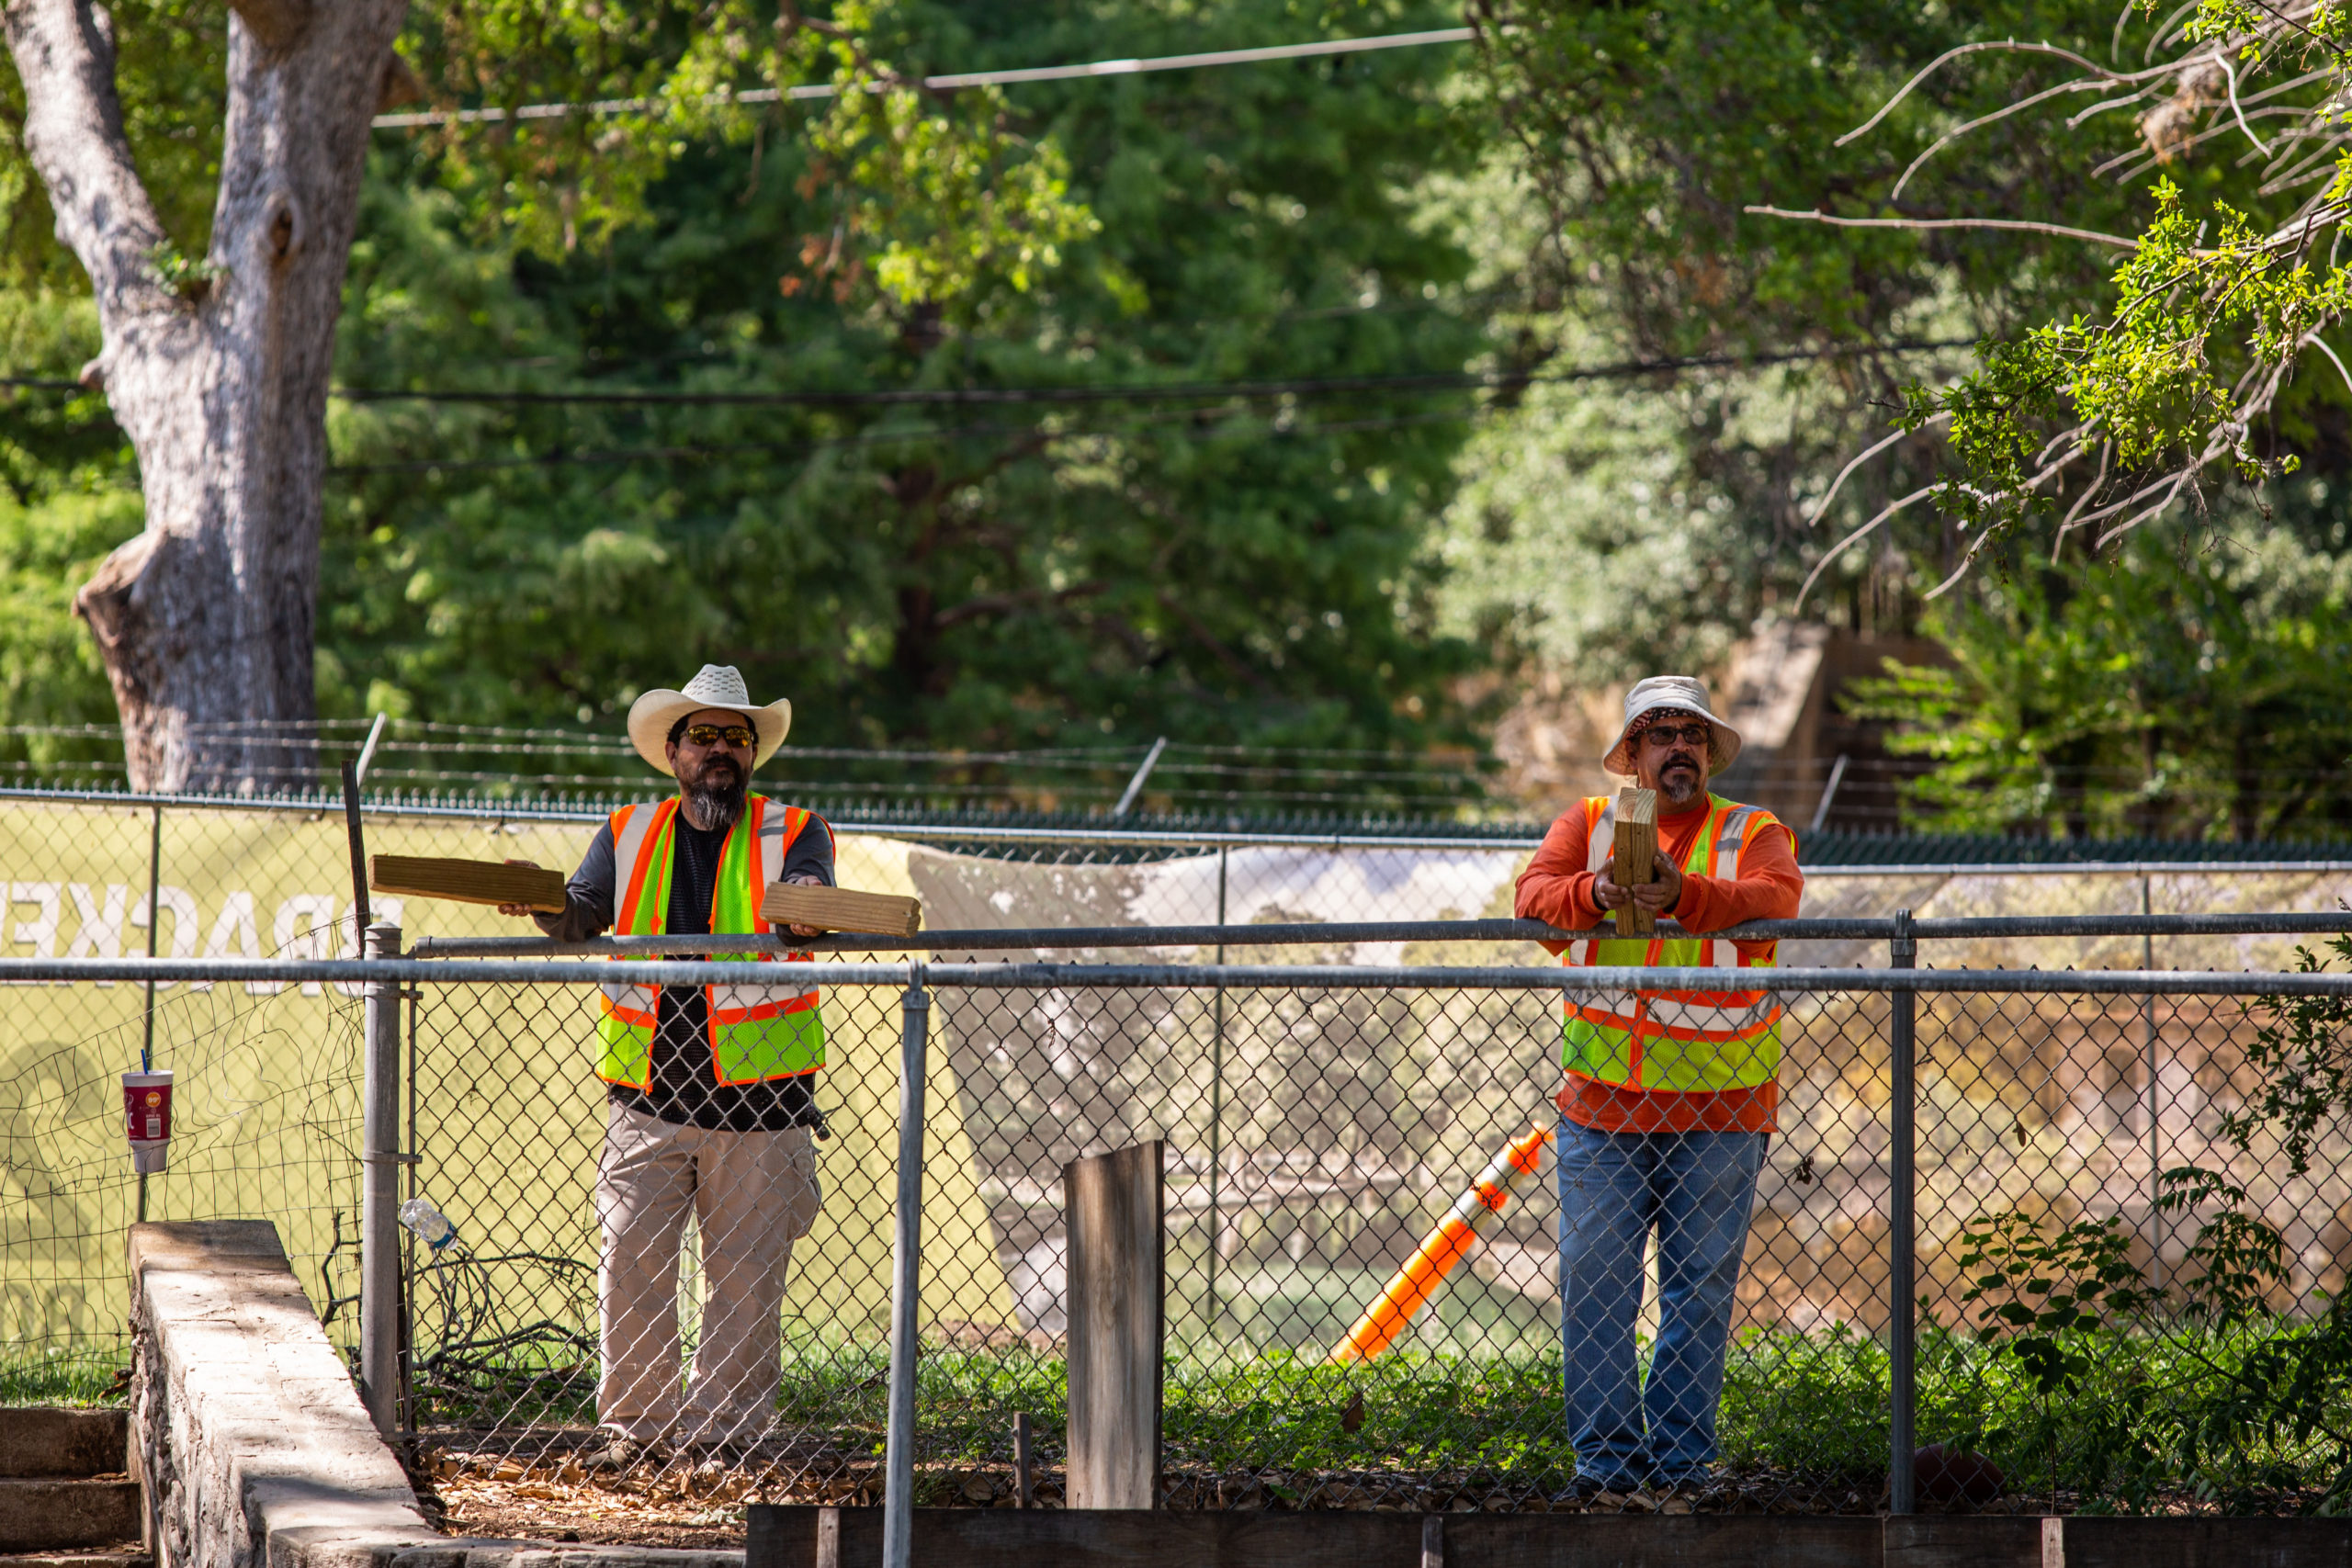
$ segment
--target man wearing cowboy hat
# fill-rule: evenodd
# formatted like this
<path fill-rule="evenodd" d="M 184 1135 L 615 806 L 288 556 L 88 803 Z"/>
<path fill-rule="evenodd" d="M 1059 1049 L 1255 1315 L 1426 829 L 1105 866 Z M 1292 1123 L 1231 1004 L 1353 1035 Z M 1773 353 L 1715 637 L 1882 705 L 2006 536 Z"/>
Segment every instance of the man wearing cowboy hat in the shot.
<path fill-rule="evenodd" d="M 1566 1010 L 1557 1150 L 1565 1394 L 1580 1493 L 1698 1483 L 1713 1461 L 1729 1326 L 1758 1176 L 1776 1118 L 1780 1009 L 1774 993 L 1643 990 L 1570 993 Z M 1615 881 L 1613 799 L 1596 796 L 1562 815 L 1517 883 L 1516 914 L 1568 930 L 1601 928 L 1630 906 L 1674 919 L 1685 934 L 1545 943 L 1572 965 L 1771 966 L 1774 942 L 1711 941 L 1705 934 L 1752 919 L 1795 918 L 1803 888 L 1792 833 L 1765 810 L 1712 796 L 1706 780 L 1728 767 L 1742 745 L 1738 732 L 1711 712 L 1705 684 L 1691 676 L 1657 676 L 1637 682 L 1625 698 L 1623 728 L 1602 763 L 1658 794 L 1657 880 L 1631 887 Z M 1645 1246 L 1655 1233 L 1657 1255 L 1657 1331 L 1646 1382 L 1636 1367 L 1635 1325 L 1643 1303 Z"/>
<path fill-rule="evenodd" d="M 773 1416 L 779 1393 L 779 1315 L 792 1242 L 811 1228 L 820 1202 L 810 1130 L 823 1125 L 811 1091 L 824 1060 L 823 1028 L 814 988 L 781 981 L 721 987 L 604 987 L 598 1074 L 607 1084 L 607 1132 L 597 1174 L 596 1208 L 601 1229 L 599 1444 L 585 1457 L 593 1468 L 627 1468 L 658 1442 L 723 1451 L 756 1441 Z M 564 912 L 534 916 L 551 937 L 574 942 L 600 935 L 767 932 L 757 909 L 768 881 L 833 884 L 831 829 L 816 815 L 748 792 L 750 774 L 781 745 L 791 720 L 787 700 L 755 707 L 736 669 L 707 665 L 681 689 L 646 691 L 630 707 L 628 732 L 641 757 L 679 782 L 677 796 L 615 811 L 569 882 Z M 699 1340 L 682 1398 L 676 1285 L 687 1213 L 697 1219 L 703 1284 Z"/>

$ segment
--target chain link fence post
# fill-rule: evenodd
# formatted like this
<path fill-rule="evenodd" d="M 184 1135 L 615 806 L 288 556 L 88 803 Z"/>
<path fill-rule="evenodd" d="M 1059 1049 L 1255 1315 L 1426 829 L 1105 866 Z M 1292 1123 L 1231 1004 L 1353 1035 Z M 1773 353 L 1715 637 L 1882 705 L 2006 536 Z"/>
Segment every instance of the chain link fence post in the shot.
<path fill-rule="evenodd" d="M 362 1159 L 360 1383 L 363 1400 L 379 1432 L 389 1437 L 397 1429 L 400 1373 L 398 1208 L 402 1135 L 400 1092 L 401 987 L 397 980 L 377 979 L 367 982 L 365 1007 Z M 366 954 L 370 960 L 399 957 L 401 930 L 389 923 L 370 925 L 366 933 Z"/>
<path fill-rule="evenodd" d="M 893 1244 L 892 1312 L 889 1342 L 883 1561 L 886 1568 L 907 1568 L 910 1564 L 921 1293 L 921 1225 L 929 998 L 924 988 L 924 964 L 912 961 L 902 1005 L 902 1039 L 896 1204 Z"/>
<path fill-rule="evenodd" d="M 1889 1510 L 1904 1517 L 1916 1512 L 1916 1325 L 1914 1298 L 1916 1287 L 1916 990 L 1899 989 L 1891 994 L 1891 1215 L 1889 1302 L 1890 1428 Z M 1890 968 L 1903 971 L 1916 967 L 1917 946 L 1909 908 L 1895 911 L 1895 931 L 1890 942 Z"/>

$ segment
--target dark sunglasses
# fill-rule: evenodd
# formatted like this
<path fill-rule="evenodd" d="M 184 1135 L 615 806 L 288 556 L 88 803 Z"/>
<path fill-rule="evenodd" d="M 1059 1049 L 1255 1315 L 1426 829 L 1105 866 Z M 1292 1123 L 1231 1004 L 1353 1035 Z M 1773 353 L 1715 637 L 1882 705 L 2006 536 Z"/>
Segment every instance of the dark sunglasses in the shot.
<path fill-rule="evenodd" d="M 1695 747 L 1708 746 L 1712 739 L 1712 728 L 1702 722 L 1682 726 L 1654 725 L 1642 731 L 1642 738 L 1645 742 L 1654 741 L 1667 745 L 1681 743 Z"/>
<path fill-rule="evenodd" d="M 698 746 L 709 747 L 722 740 L 731 747 L 748 749 L 752 747 L 756 739 L 755 730 L 742 726 L 716 726 L 706 723 L 688 726 L 684 732 L 684 738 Z"/>

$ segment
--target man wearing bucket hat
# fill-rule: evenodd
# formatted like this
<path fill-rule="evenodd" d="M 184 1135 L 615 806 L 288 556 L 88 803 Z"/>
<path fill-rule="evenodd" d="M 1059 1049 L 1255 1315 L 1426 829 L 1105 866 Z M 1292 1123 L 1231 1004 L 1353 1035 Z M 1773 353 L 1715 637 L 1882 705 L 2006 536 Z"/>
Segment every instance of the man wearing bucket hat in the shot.
<path fill-rule="evenodd" d="M 600 1348 L 599 1441 L 584 1458 L 593 1468 L 627 1469 L 660 1443 L 727 1452 L 755 1442 L 773 1416 L 779 1391 L 779 1315 L 792 1243 L 812 1226 L 820 1201 L 810 1130 L 823 1127 L 812 1091 L 824 1060 L 824 1032 L 815 988 L 785 981 L 713 987 L 604 986 L 597 1074 L 607 1085 L 607 1130 L 598 1172 Z M 569 881 L 564 912 L 534 917 L 551 937 L 580 942 L 611 930 L 621 935 L 768 932 L 757 911 L 767 881 L 832 885 L 831 829 L 815 814 L 749 792 L 750 774 L 783 742 L 791 716 L 787 700 L 755 707 L 736 669 L 707 665 L 680 689 L 647 691 L 632 704 L 627 728 L 639 753 L 680 784 L 675 797 L 616 810 Z M 703 1282 L 699 1339 L 682 1397 L 676 1285 L 688 1213 L 696 1218 Z"/>
<path fill-rule="evenodd" d="M 1713 1461 L 1728 1332 L 1758 1176 L 1776 1119 L 1780 1007 L 1774 993 L 1640 990 L 1570 993 L 1566 1009 L 1557 1152 L 1565 1396 L 1580 1493 L 1698 1484 Z M 1546 943 L 1570 965 L 1755 967 L 1775 963 L 1774 942 L 1713 941 L 1704 934 L 1753 919 L 1794 918 L 1803 894 L 1792 833 L 1767 811 L 1711 795 L 1706 780 L 1728 767 L 1742 745 L 1736 730 L 1711 712 L 1705 684 L 1691 676 L 1657 676 L 1636 682 L 1624 700 L 1624 723 L 1602 764 L 1658 794 L 1657 880 L 1630 888 L 1613 880 L 1614 800 L 1591 798 L 1561 816 L 1517 883 L 1516 913 L 1572 931 L 1601 927 L 1631 905 L 1673 919 L 1686 934 Z M 1645 1247 L 1654 1233 L 1657 1258 L 1657 1331 L 1647 1381 L 1637 1371 L 1635 1328 L 1644 1295 Z"/>

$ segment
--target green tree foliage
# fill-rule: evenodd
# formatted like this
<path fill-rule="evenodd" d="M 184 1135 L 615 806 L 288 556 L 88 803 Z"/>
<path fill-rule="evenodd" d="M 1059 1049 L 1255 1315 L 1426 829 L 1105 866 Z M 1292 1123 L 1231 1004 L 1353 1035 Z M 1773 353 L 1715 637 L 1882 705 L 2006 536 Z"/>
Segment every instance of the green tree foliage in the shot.
<path fill-rule="evenodd" d="M 798 704 L 795 740 L 996 747 L 1136 737 L 1407 750 L 1472 740 L 1452 691 L 1476 654 L 1432 631 L 1427 530 L 1450 496 L 1460 402 L 1397 393 L 1121 397 L 1119 389 L 1459 371 L 1482 341 L 1458 306 L 1462 248 L 1415 221 L 1415 187 L 1469 163 L 1476 138 L 1442 91 L 1459 61 L 1442 50 L 1029 87 L 1009 97 L 865 94 L 767 107 L 670 146 L 638 186 L 563 195 L 556 148 L 591 127 L 561 120 L 547 142 L 379 132 L 337 351 L 338 381 L 349 389 L 472 390 L 486 401 L 342 398 L 335 402 L 319 637 L 322 713 L 607 725 L 635 692 L 722 660 Z M 805 31 L 846 74 L 886 54 L 913 74 L 1433 25 L 1441 13 L 1404 4 L 1319 12 L 1272 0 L 1236 0 L 1176 18 L 1153 6 L 951 5 L 859 13 L 859 47 Z M 491 7 L 413 51 L 428 84 L 523 38 Z M 499 81 L 498 103 L 650 92 L 650 74 Z M 504 394 L 814 394 L 804 402 L 529 402 Z M 1006 171 L 1048 184 L 1021 199 L 1066 221 L 1007 220 Z M 995 170 L 944 168 L 937 115 L 969 117 L 956 144 Z M 61 568 L 44 626 L 59 630 L 72 573 Z M 910 197 L 872 159 L 935 183 Z M 943 401 L 824 401 L 910 390 Z M 28 691 L 17 716 L 65 711 Z M 639 135 L 626 115 L 594 134 Z M 1043 387 L 1059 400 L 1000 398 Z"/>
<path fill-rule="evenodd" d="M 1701 664 L 1759 615 L 1808 614 L 1945 637 L 1960 668 L 1908 671 L 1873 694 L 1870 711 L 1909 723 L 1908 747 L 1940 765 L 1912 803 L 1919 825 L 1975 829 L 2302 833 L 2342 818 L 2347 728 L 2333 716 L 2346 605 L 2336 582 L 2347 458 L 2345 385 L 2330 366 L 2299 379 L 2281 369 L 2339 307 L 2340 285 L 2292 217 L 2335 221 L 2335 133 L 2307 113 L 2336 83 L 2326 43 L 2222 6 L 2175 17 L 2104 5 L 1768 6 L 1703 0 L 1625 9 L 1498 1 L 1473 13 L 1487 23 L 1486 80 L 1519 141 L 1488 204 L 1534 214 L 1516 348 L 1539 381 L 1475 439 L 1446 537 L 1455 625 L 1510 628 L 1555 662 L 1620 676 L 1626 649 Z M 1791 355 L 1844 344 L 1879 349 L 1783 367 L 1686 368 L 1609 400 L 1540 382 L 1551 361 Z M 2177 507 L 2161 539 L 2138 547 L 2109 534 L 2167 500 Z M 1958 338 L 1985 344 L 1973 375 L 1955 352 L 1894 355 L 1885 344 Z M 2231 83 L 2271 156 L 2247 158 Z M 2041 223 L 2115 235 L 2118 244 L 2033 231 Z M 2009 537 L 2028 517 L 2043 519 L 2037 546 Z M 2316 486 L 2277 482 L 2298 461 Z"/>
<path fill-rule="evenodd" d="M 2325 485 L 2298 482 L 2293 499 L 2305 525 L 2244 541 L 2182 526 L 2142 532 L 2095 561 L 2074 550 L 2059 567 L 2003 558 L 2001 572 L 1938 604 L 1928 625 L 1954 652 L 1952 669 L 1899 668 L 1857 692 L 1859 713 L 1898 722 L 1891 750 L 1934 760 L 1937 770 L 1910 788 L 1905 815 L 1915 826 L 1937 830 L 2096 836 L 2126 833 L 2250 840 L 2324 832 L 2352 818 L 2352 720 L 2339 698 L 2340 673 L 2352 655 L 2352 562 L 2343 555 L 2343 524 L 2323 525 Z"/>
<path fill-rule="evenodd" d="M 2352 24 L 2333 6 L 2303 11 L 2210 0 L 2168 19 L 2139 72 L 2118 71 L 2079 57 L 2065 61 L 2078 93 L 2123 108 L 2154 100 L 2135 123 L 2146 143 L 2141 169 L 2177 164 L 2209 188 L 2188 194 L 2168 170 L 2152 187 L 2153 205 L 2114 240 L 2128 254 L 2105 290 L 1984 348 L 1981 369 L 1950 389 L 1912 388 L 1903 423 L 1915 431 L 1943 421 L 1961 474 L 1934 489 L 1937 504 L 1976 536 L 1970 556 L 2028 524 L 2058 520 L 2057 535 L 2092 527 L 2101 546 L 2182 504 L 2202 512 L 2206 485 L 2235 479 L 2252 487 L 2301 467 L 2301 454 L 2279 446 L 2276 415 L 2293 423 L 2295 373 L 2352 305 L 2352 271 L 2338 264 L 2339 225 L 2352 209 L 2352 152 L 2339 122 Z"/>
<path fill-rule="evenodd" d="M 118 754 L 102 731 L 115 716 L 111 692 L 86 630 L 68 614 L 72 592 L 112 547 L 140 526 L 141 509 L 127 454 L 96 394 L 26 391 L 0 401 L 0 722 L 102 727 L 94 738 L 0 736 L 0 780 L 37 761 L 47 774 L 63 761 Z M 85 299 L 37 286 L 0 290 L 0 360 L 20 376 L 67 379 L 98 347 L 95 311 Z"/>
<path fill-rule="evenodd" d="M 567 254 L 509 256 L 469 237 L 474 169 L 443 164 L 429 145 L 384 150 L 355 263 L 341 372 L 356 387 L 616 387 L 701 393 L 912 389 L 971 401 L 715 406 L 356 403 L 334 416 L 341 483 L 331 523 L 322 692 L 329 706 L 479 719 L 592 717 L 707 657 L 800 701 L 797 739 L 867 742 L 910 736 L 978 746 L 1134 736 L 1394 747 L 1466 738 L 1444 692 L 1469 652 L 1429 635 L 1423 531 L 1445 499 L 1460 424 L 1406 397 L 1121 399 L 1114 389 L 1457 369 L 1477 345 L 1476 327 L 1439 305 L 1465 268 L 1457 246 L 1415 228 L 1405 193 L 1464 158 L 1465 135 L 1439 97 L 1444 58 L 1403 54 L 1023 89 L 1024 135 L 1067 152 L 1070 196 L 1102 224 L 1024 290 L 1008 271 L 948 310 L 892 285 L 887 251 L 861 274 L 834 251 L 843 212 L 828 158 L 799 134 L 685 153 L 646 194 L 648 221 Z M 940 7 L 932 48 L 963 68 L 1189 48 L 1206 25 L 1235 45 L 1296 38 L 1307 22 L 1285 5 L 1243 4 L 1178 24 L 1148 8 Z M 1060 388 L 1068 401 L 989 401 L 1001 389 Z M 1351 18 L 1366 30 L 1427 19 L 1403 9 Z"/>
<path fill-rule="evenodd" d="M 1622 578 L 1617 550 L 1665 554 L 1683 541 L 1709 561 L 1624 583 L 1616 604 L 1636 631 L 1660 624 L 1702 654 L 1760 613 L 1788 614 L 1832 545 L 1938 475 L 1941 460 L 1931 434 L 1904 442 L 1830 492 L 1845 460 L 1890 432 L 1907 385 L 1961 365 L 1962 354 L 1896 345 L 1968 343 L 2092 298 L 2105 280 L 2110 253 L 2068 239 L 1966 230 L 1839 229 L 1748 210 L 1759 207 L 1937 216 L 1949 212 L 2125 224 L 2145 196 L 2093 172 L 2102 157 L 2138 144 L 2131 117 L 2114 114 L 2053 135 L 2068 107 L 1984 127 L 1967 152 L 1927 157 L 1894 202 L 1884 197 L 1946 129 L 2051 85 L 2072 68 L 2046 56 L 1967 55 L 1930 77 L 1868 136 L 1838 144 L 1918 70 L 1957 46 L 2030 35 L 2105 53 L 2116 33 L 2111 6 L 2042 3 L 1925 8 L 1869 1 L 1790 7 L 1728 0 L 1677 0 L 1633 8 L 1491 0 L 1472 8 L 1484 31 L 1484 84 L 1512 137 L 1507 174 L 1490 181 L 1481 204 L 1516 218 L 1483 231 L 1516 235 L 1493 274 L 1522 284 L 1501 302 L 1506 369 L 1535 377 L 1524 408 L 1496 420 L 1500 447 L 1549 449 L 1562 477 L 1606 486 L 1614 503 L 1589 523 L 1564 520 L 1541 486 L 1456 524 L 1451 556 L 1492 558 L 1498 582 L 1525 579 L 1534 562 L 1486 533 L 1570 546 L 1564 572 L 1593 563 Z M 1921 571 L 1940 578 L 1970 542 L 1954 525 L 1899 518 L 1836 562 L 1815 596 L 1892 597 Z M 1705 361 L 1594 392 L 1540 385 L 1568 364 Z M 1627 463 L 1594 420 L 1632 434 L 1647 458 Z M 1645 527 L 1633 486 L 1650 491 L 1654 522 Z M 2153 28 L 2135 23 L 2123 39 L 2133 51 Z"/>

